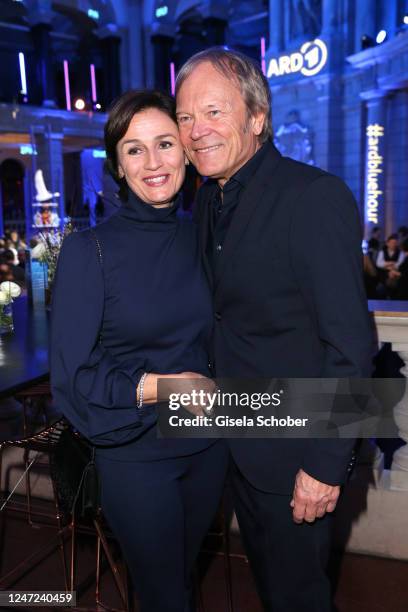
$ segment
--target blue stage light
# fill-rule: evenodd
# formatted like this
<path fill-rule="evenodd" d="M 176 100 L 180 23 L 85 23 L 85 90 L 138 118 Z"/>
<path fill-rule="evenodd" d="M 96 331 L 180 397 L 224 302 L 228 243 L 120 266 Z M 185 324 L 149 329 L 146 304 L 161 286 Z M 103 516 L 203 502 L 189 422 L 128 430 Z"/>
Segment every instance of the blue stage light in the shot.
<path fill-rule="evenodd" d="M 387 32 L 384 30 L 380 30 L 377 35 L 376 40 L 377 44 L 381 44 L 382 43 L 386 40 L 387 36 Z"/>

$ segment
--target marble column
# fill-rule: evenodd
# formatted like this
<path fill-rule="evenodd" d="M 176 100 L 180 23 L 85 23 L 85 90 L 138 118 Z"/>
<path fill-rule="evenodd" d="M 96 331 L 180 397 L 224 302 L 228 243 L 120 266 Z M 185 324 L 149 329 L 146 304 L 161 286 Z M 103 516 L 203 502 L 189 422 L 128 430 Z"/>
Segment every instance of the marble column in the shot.
<path fill-rule="evenodd" d="M 118 26 L 114 24 L 107 24 L 95 32 L 100 41 L 100 46 L 102 54 L 102 59 L 104 79 L 104 106 L 108 106 L 112 101 L 121 94 L 120 61 L 120 48 L 121 40 Z"/>
<path fill-rule="evenodd" d="M 278 55 L 284 50 L 284 33 L 283 10 L 283 0 L 269 0 L 269 38 L 270 44 L 269 46 L 271 55 Z"/>
<path fill-rule="evenodd" d="M 395 91 L 391 91 L 387 111 L 388 120 L 387 125 L 387 148 L 386 171 L 387 178 L 386 185 L 386 199 L 387 203 L 386 226 L 387 233 L 393 232 L 399 227 L 407 224 L 407 204 L 408 182 L 408 172 L 402 170 L 406 165 L 406 161 L 408 157 L 408 89 L 399 89 Z"/>
<path fill-rule="evenodd" d="M 338 25 L 339 5 L 339 0 L 324 0 L 322 3 L 322 24 L 321 37 L 327 37 L 336 29 Z"/>
<path fill-rule="evenodd" d="M 35 49 L 37 85 L 42 105 L 48 107 L 56 107 L 55 96 L 55 76 L 53 66 L 53 55 L 50 32 L 51 32 L 51 25 L 48 23 L 37 23 L 31 26 L 31 32 Z"/>
<path fill-rule="evenodd" d="M 355 18 L 354 22 L 355 26 L 354 45 L 354 53 L 361 51 L 361 37 L 365 34 L 375 39 L 376 31 L 376 0 L 359 0 L 354 3 L 355 9 Z M 394 5 L 394 2 L 390 3 Z"/>
<path fill-rule="evenodd" d="M 143 38 L 141 42 L 143 43 L 143 61 L 145 73 L 144 72 L 145 80 L 145 86 L 150 88 L 154 87 L 154 49 L 152 39 L 153 30 L 155 25 L 155 11 L 156 5 L 155 0 L 144 0 L 142 4 L 143 26 Z"/>
<path fill-rule="evenodd" d="M 35 144 L 37 152 L 35 163 L 35 169 L 42 169 L 45 183 L 47 190 L 52 193 L 59 192 L 60 196 L 54 200 L 58 202 L 58 214 L 62 224 L 65 214 L 64 174 L 63 147 L 63 134 L 49 131 L 44 133 L 35 135 Z M 32 219 L 26 221 L 31 223 Z"/>
<path fill-rule="evenodd" d="M 138 0 L 128 0 L 129 22 L 128 51 L 126 62 L 128 85 L 129 88 L 143 88 L 145 85 L 145 79 L 143 45 L 143 26 L 142 3 Z"/>
<path fill-rule="evenodd" d="M 172 52 L 173 48 L 175 33 L 175 26 L 172 24 L 160 23 L 156 22 L 152 24 L 151 35 L 151 41 L 153 48 L 153 56 L 154 86 L 169 92 L 171 91 L 170 74 L 170 64 L 173 58 Z"/>
<path fill-rule="evenodd" d="M 210 17 L 203 19 L 203 26 L 205 33 L 206 44 L 209 46 L 213 46 L 222 45 L 225 43 L 225 30 L 227 23 L 225 20 L 219 19 L 215 17 Z"/>

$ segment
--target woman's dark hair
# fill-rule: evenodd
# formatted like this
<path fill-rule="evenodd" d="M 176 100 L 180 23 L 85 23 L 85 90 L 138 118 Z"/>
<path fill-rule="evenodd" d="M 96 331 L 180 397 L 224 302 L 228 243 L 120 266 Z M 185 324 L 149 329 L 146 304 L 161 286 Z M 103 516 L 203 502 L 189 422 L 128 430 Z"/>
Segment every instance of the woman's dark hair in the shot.
<path fill-rule="evenodd" d="M 153 108 L 165 113 L 177 126 L 176 111 L 176 106 L 174 98 L 163 92 L 156 90 L 132 90 L 127 92 L 115 100 L 110 109 L 107 123 L 105 124 L 104 135 L 106 154 L 106 167 L 108 171 L 120 187 L 119 192 L 119 197 L 123 200 L 127 200 L 128 188 L 125 178 L 119 178 L 116 147 L 118 143 L 125 134 L 134 115 L 142 111 Z"/>

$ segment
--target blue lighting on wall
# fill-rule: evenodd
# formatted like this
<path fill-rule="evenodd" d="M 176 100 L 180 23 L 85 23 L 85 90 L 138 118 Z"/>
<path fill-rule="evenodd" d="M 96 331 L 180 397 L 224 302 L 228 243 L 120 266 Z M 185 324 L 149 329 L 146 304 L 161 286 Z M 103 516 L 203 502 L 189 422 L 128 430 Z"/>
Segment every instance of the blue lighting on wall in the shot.
<path fill-rule="evenodd" d="M 93 158 L 106 159 L 106 150 L 94 149 L 93 148 L 92 153 Z"/>
<path fill-rule="evenodd" d="M 87 13 L 90 18 L 97 20 L 99 19 L 100 15 L 98 11 L 93 9 L 88 9 Z"/>
<path fill-rule="evenodd" d="M 166 16 L 168 13 L 168 8 L 167 6 L 163 6 L 156 9 L 155 14 L 156 18 L 160 18 Z"/>

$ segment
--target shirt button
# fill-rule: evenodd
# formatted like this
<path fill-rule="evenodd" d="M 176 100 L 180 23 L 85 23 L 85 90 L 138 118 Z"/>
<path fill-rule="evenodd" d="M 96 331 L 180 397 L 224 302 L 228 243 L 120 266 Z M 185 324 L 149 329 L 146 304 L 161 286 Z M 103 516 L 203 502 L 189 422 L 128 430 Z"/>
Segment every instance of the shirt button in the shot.
<path fill-rule="evenodd" d="M 222 246 L 221 244 L 217 244 L 216 246 L 216 250 L 220 252 L 222 250 Z"/>
<path fill-rule="evenodd" d="M 215 319 L 218 321 L 220 321 L 222 317 L 221 318 L 221 313 L 217 312 L 215 312 Z"/>

